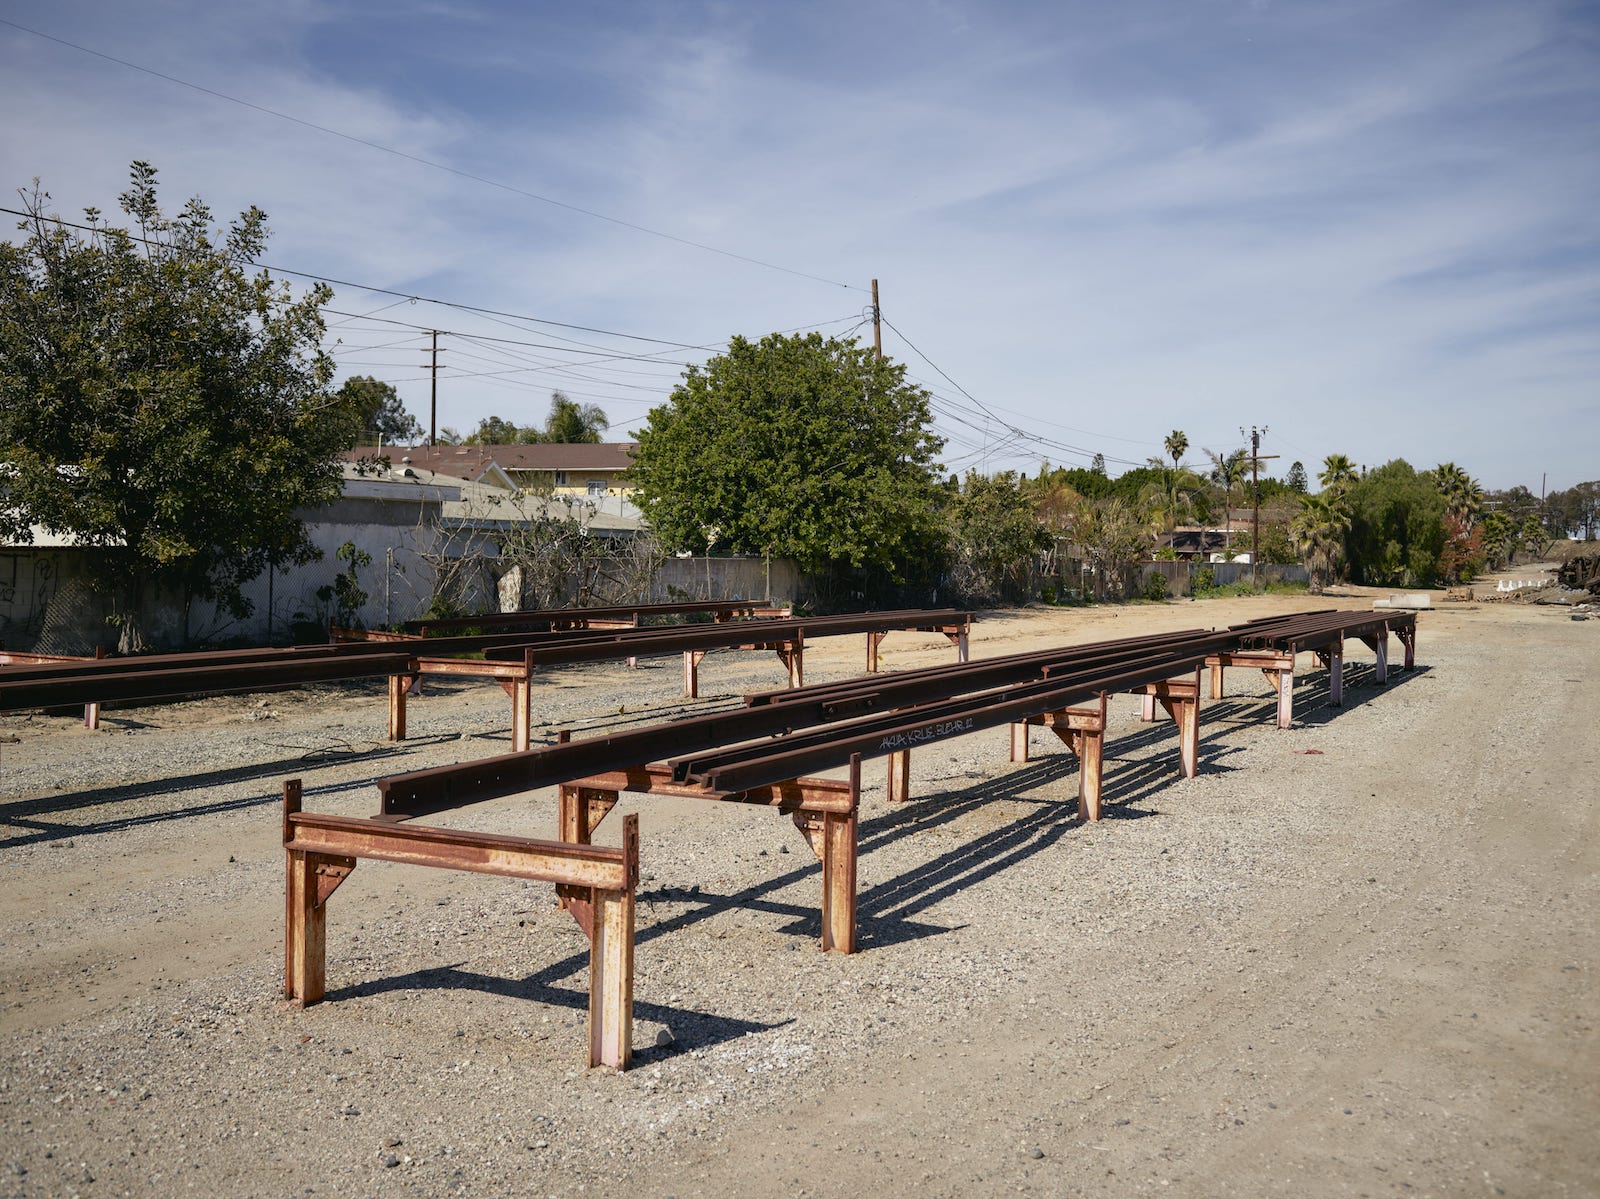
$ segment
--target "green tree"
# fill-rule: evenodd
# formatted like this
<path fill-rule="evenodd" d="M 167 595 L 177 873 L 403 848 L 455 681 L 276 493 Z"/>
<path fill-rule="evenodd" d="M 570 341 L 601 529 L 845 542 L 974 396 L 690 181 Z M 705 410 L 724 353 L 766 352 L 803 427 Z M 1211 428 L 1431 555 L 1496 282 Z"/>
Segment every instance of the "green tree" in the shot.
<path fill-rule="evenodd" d="M 592 404 L 580 405 L 558 390 L 552 393 L 550 410 L 540 440 L 552 443 L 599 443 L 603 432 L 609 427 L 609 421 L 602 408 Z"/>
<path fill-rule="evenodd" d="M 935 458 L 944 443 L 931 432 L 927 392 L 905 381 L 905 366 L 875 357 L 850 341 L 813 335 L 770 335 L 755 343 L 736 336 L 725 353 L 689 370 L 666 404 L 650 411 L 629 476 L 639 489 L 640 508 L 668 549 L 704 551 L 711 542 L 731 553 L 770 553 L 796 558 L 805 568 L 874 567 L 899 580 L 936 555 L 940 541 L 939 494 Z"/>
<path fill-rule="evenodd" d="M 1230 511 L 1245 479 L 1250 458 L 1247 451 L 1240 448 L 1222 455 L 1206 448 L 1205 453 L 1212 465 L 1206 479 L 1217 489 L 1225 536 L 1225 551 L 1231 552 L 1231 526 Z"/>
<path fill-rule="evenodd" d="M 951 589 L 963 602 L 1026 601 L 1037 556 L 1053 543 L 1052 533 L 1041 523 L 1030 495 L 1011 471 L 988 477 L 970 471 L 951 495 L 948 511 L 950 573 Z"/>
<path fill-rule="evenodd" d="M 1319 481 L 1325 487 L 1344 487 L 1354 482 L 1358 474 L 1357 468 L 1353 461 L 1343 454 L 1331 454 L 1324 459 L 1324 469 L 1319 475 Z"/>
<path fill-rule="evenodd" d="M 1306 471 L 1302 462 L 1296 460 L 1291 465 L 1284 480 L 1288 489 L 1298 495 L 1305 495 L 1308 489 L 1308 483 Z"/>
<path fill-rule="evenodd" d="M 1332 577 L 1343 557 L 1345 539 L 1350 523 L 1350 515 L 1339 493 L 1331 489 L 1315 495 L 1307 496 L 1300 509 L 1290 521 L 1289 534 L 1310 574 L 1310 592 L 1314 595 L 1322 594 L 1326 581 Z"/>
<path fill-rule="evenodd" d="M 358 423 L 357 438 L 351 445 L 410 442 L 420 437 L 423 431 L 418 420 L 406 410 L 394 387 L 371 376 L 351 376 L 341 385 L 336 395 L 355 416 Z"/>
<path fill-rule="evenodd" d="M 1545 556 L 1551 548 L 1552 542 L 1537 514 L 1530 514 L 1524 521 L 1518 535 L 1518 547 L 1524 550 L 1537 559 Z"/>
<path fill-rule="evenodd" d="M 1347 550 L 1353 578 L 1359 583 L 1416 586 L 1430 583 L 1438 574 L 1439 557 L 1445 543 L 1445 504 L 1430 473 L 1418 473 L 1401 458 L 1368 472 L 1350 486 L 1347 495 L 1352 517 Z"/>
<path fill-rule="evenodd" d="M 1122 497 L 1114 496 L 1084 504 L 1078 511 L 1071 538 L 1080 548 L 1093 575 L 1096 595 L 1102 599 L 1112 592 L 1123 596 L 1126 572 L 1149 551 L 1149 539 L 1140 517 Z"/>
<path fill-rule="evenodd" d="M 253 206 L 227 228 L 212 232 L 210 210 L 197 198 L 169 218 L 158 207 L 155 168 L 136 161 L 120 205 L 137 230 L 111 227 L 96 209 L 86 209 L 86 234 L 44 213 L 49 196 L 36 185 L 24 192 L 26 242 L 0 244 L 0 461 L 7 502 L 0 506 L 0 535 L 26 544 L 35 525 L 97 549 L 92 559 L 121 629 L 123 650 L 142 648 L 141 601 L 153 584 L 172 589 L 185 600 L 214 599 L 238 617 L 250 610 L 241 586 L 271 564 L 300 563 L 317 556 L 295 512 L 328 503 L 339 493 L 338 450 L 351 443 L 356 421 L 346 405 L 325 393 L 333 362 L 320 348 L 329 289 L 319 283 L 300 296 L 252 265 L 263 253 L 268 235 L 265 213 Z"/>
<path fill-rule="evenodd" d="M 1546 498 L 1545 519 L 1546 528 L 1552 537 L 1566 537 L 1573 534 L 1586 541 L 1595 539 L 1597 529 L 1600 529 L 1600 481 L 1587 481 L 1568 489 L 1553 492 Z"/>
<path fill-rule="evenodd" d="M 1207 510 L 1204 504 L 1205 480 L 1186 467 L 1167 467 L 1161 459 L 1151 458 L 1149 462 L 1149 478 L 1137 493 L 1136 506 L 1153 533 L 1169 531 L 1185 521 L 1202 519 Z M 1119 487 L 1114 494 L 1125 496 L 1125 489 Z M 1130 471 L 1119 479 L 1119 483 L 1135 472 Z"/>
<path fill-rule="evenodd" d="M 1164 440 L 1164 446 L 1167 456 L 1171 458 L 1173 469 L 1177 471 L 1181 466 L 1181 460 L 1187 449 L 1189 444 L 1186 434 L 1181 430 L 1172 430 Z"/>
<path fill-rule="evenodd" d="M 1470 533 L 1476 521 L 1483 499 L 1482 489 L 1463 468 L 1453 463 L 1442 463 L 1432 472 L 1436 486 L 1445 500 L 1447 516 L 1460 524 L 1463 533 Z"/>
<path fill-rule="evenodd" d="M 1481 524 L 1481 542 L 1487 570 L 1497 570 L 1508 563 L 1518 542 L 1518 528 L 1512 517 L 1502 510 L 1490 511 Z"/>
<path fill-rule="evenodd" d="M 477 429 L 464 439 L 464 444 L 479 445 L 505 445 L 538 443 L 541 439 L 538 430 L 532 426 L 522 427 L 496 414 L 480 419 Z"/>

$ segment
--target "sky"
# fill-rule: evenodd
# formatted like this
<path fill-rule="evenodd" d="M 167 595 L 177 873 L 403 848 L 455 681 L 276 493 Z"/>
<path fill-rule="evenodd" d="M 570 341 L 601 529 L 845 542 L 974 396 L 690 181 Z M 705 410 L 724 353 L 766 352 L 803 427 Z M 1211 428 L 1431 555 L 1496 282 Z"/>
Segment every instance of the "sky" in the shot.
<path fill-rule="evenodd" d="M 1144 0 L 1061 2 L 525 3 L 298 0 L 271 5 L 0 0 L 0 205 L 37 177 L 63 218 L 115 208 L 135 158 L 155 164 L 167 209 L 200 195 L 221 223 L 254 204 L 269 213 L 268 266 L 339 281 L 326 318 L 340 373 L 384 378 L 428 426 L 431 330 L 440 330 L 436 424 L 468 433 L 486 415 L 542 424 L 553 388 L 605 409 L 620 440 L 731 336 L 804 329 L 871 340 L 869 281 L 879 279 L 884 349 L 929 391 L 951 471 L 1080 466 L 1102 453 L 1112 474 L 1160 453 L 1170 430 L 1186 433 L 1193 462 L 1238 448 L 1256 426 L 1268 474 L 1341 452 L 1361 464 L 1458 462 L 1486 487 L 1560 488 L 1600 476 L 1600 5 L 1549 0 Z"/>

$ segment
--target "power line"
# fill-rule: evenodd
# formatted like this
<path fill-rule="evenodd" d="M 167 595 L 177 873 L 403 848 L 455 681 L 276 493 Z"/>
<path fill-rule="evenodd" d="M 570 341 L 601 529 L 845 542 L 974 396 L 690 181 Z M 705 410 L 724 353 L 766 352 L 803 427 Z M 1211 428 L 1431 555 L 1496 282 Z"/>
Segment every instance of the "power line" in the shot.
<path fill-rule="evenodd" d="M 281 274 L 397 298 L 397 303 L 383 306 L 374 312 L 398 306 L 400 302 L 421 302 L 489 317 L 506 317 L 516 320 L 683 349 L 705 349 L 710 347 L 557 321 L 551 319 L 513 313 L 374 286 L 261 262 L 252 262 L 254 266 Z M 59 216 L 43 218 L 59 226 L 100 234 L 108 232 L 111 227 L 91 225 L 67 220 Z M 31 219 L 37 214 L 0 205 L 0 212 Z M 133 241 L 148 245 L 159 245 L 153 239 L 142 237 L 125 230 L 118 230 Z M 371 314 L 335 313 L 341 315 L 365 319 Z M 432 326 L 410 326 L 421 328 Z"/>
<path fill-rule="evenodd" d="M 423 166 L 614 225 L 738 261 L 836 287 L 861 291 L 859 287 L 685 238 L 643 225 L 615 217 L 479 175 L 248 101 L 34 29 L 1 17 L 0 23 L 37 37 L 219 99 Z"/>
<path fill-rule="evenodd" d="M 1033 433 L 1001 417 L 960 385 L 913 343 L 891 322 L 880 315 L 880 319 L 915 353 L 974 406 L 981 415 L 1024 442 L 1087 458 L 1100 454 L 1106 460 L 1129 466 L 1141 466 L 1141 463 Z M 956 402 L 947 397 L 943 397 L 947 404 L 954 406 Z"/>

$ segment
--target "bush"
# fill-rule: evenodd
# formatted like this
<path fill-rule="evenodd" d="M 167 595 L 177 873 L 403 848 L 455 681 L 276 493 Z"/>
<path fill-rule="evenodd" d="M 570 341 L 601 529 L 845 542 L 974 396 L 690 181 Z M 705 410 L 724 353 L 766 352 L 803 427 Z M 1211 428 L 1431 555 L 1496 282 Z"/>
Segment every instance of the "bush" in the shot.
<path fill-rule="evenodd" d="M 1143 595 L 1145 599 L 1152 601 L 1166 601 L 1169 597 L 1169 585 L 1165 574 L 1157 572 L 1152 574 L 1145 579 L 1143 587 Z"/>
<path fill-rule="evenodd" d="M 1216 589 L 1216 578 L 1215 571 L 1209 566 L 1203 566 L 1192 575 L 1191 591 L 1194 595 Z"/>

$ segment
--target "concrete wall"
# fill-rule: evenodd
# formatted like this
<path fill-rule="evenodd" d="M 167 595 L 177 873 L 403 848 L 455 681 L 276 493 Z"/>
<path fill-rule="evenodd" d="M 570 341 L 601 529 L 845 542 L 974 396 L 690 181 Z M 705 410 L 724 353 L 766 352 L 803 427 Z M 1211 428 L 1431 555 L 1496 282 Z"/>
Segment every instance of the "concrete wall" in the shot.
<path fill-rule="evenodd" d="M 327 624 L 333 606 L 317 594 L 347 567 L 335 554 L 348 541 L 372 557 L 370 565 L 357 569 L 358 584 L 369 596 L 356 615 L 361 623 L 371 626 L 418 617 L 433 595 L 435 571 L 431 556 L 446 550 L 436 530 L 440 501 L 416 487 L 384 498 L 365 494 L 343 499 L 307 518 L 307 534 L 323 555 L 320 560 L 264 573 L 243 588 L 254 610 L 241 620 L 209 603 L 195 602 L 188 615 L 187 640 L 194 643 L 285 643 L 293 639 L 296 620 Z M 107 621 L 113 612 L 112 597 L 96 586 L 91 573 L 93 549 L 11 547 L 0 549 L 0 644 L 15 650 L 66 654 L 91 653 L 97 645 L 115 646 L 119 631 Z M 177 648 L 186 642 L 182 596 L 154 592 L 146 596 L 141 616 L 146 638 L 154 647 Z"/>
<path fill-rule="evenodd" d="M 371 556 L 371 563 L 357 569 L 357 584 L 368 596 L 356 615 L 360 625 L 379 627 L 421 617 L 434 593 L 438 555 L 450 552 L 429 523 L 416 524 L 414 512 L 341 502 L 307 527 L 314 544 L 324 551 L 322 560 L 265 574 L 244 588 L 255 610 L 240 621 L 208 604 L 195 604 L 190 614 L 188 641 L 195 644 L 278 644 L 323 638 L 314 631 L 325 628 L 334 614 L 332 603 L 317 594 L 347 567 L 335 554 L 348 541 Z M 90 575 L 91 549 L 0 549 L 0 646 L 21 651 L 92 655 L 96 646 L 115 647 L 118 633 L 109 622 L 111 599 L 96 588 Z M 638 603 L 710 598 L 775 599 L 804 603 L 813 591 L 795 563 L 780 558 L 671 558 L 665 562 Z M 145 637 L 156 647 L 177 648 L 185 643 L 180 596 L 151 595 L 143 607 Z M 493 557 L 469 558 L 469 608 L 489 611 L 501 606 Z M 475 555 L 489 547 L 479 538 Z"/>
<path fill-rule="evenodd" d="M 796 603 L 807 603 L 812 597 L 812 589 L 796 563 L 790 560 L 754 557 L 668 558 L 655 575 L 650 595 L 643 602 L 669 602 L 677 600 L 738 598 L 746 600 L 771 598 Z"/>

